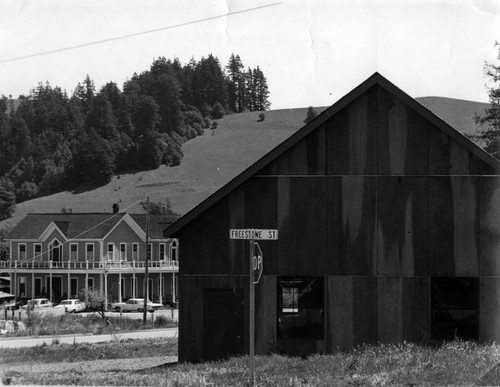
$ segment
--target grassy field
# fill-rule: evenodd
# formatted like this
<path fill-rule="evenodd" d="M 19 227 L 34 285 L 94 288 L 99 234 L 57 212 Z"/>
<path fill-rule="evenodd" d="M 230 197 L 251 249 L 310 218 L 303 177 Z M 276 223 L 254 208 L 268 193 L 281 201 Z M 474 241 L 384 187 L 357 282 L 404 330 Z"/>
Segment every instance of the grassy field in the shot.
<path fill-rule="evenodd" d="M 29 314 L 28 317 L 21 320 L 26 327 L 26 330 L 6 334 L 6 336 L 28 336 L 33 335 L 37 336 L 54 335 L 79 334 L 109 334 L 146 329 L 166 328 L 177 327 L 177 323 L 166 317 L 160 316 L 151 321 L 150 314 L 148 314 L 147 323 L 143 326 L 142 314 L 138 314 L 137 319 L 125 318 L 121 318 L 117 316 L 109 316 L 107 321 L 103 319 L 97 314 L 90 313 L 86 315 L 72 314 L 65 314 L 56 316 L 52 315 L 44 315 L 43 317 L 35 312 Z"/>
<path fill-rule="evenodd" d="M 483 103 L 463 100 L 440 97 L 422 97 L 417 99 L 417 101 L 426 107 L 450 125 L 462 133 L 470 135 L 475 133 L 477 129 L 474 119 L 474 114 L 484 114 L 484 110 L 491 106 L 487 103 Z"/>
<path fill-rule="evenodd" d="M 264 121 L 258 122 L 259 112 L 251 112 L 229 115 L 218 121 L 218 128 L 214 130 L 206 130 L 205 134 L 187 142 L 183 146 L 184 158 L 178 167 L 163 167 L 153 170 L 115 176 L 109 184 L 101 187 L 80 187 L 76 192 L 63 192 L 18 204 L 13 218 L 0 222 L 0 227 L 11 227 L 29 212 L 60 212 L 61 208 L 70 208 L 75 212 L 111 212 L 112 204 L 119 201 L 122 209 L 149 195 L 151 200 L 157 202 L 170 198 L 173 209 L 183 215 L 236 176 L 304 125 L 303 121 L 306 116 L 307 108 L 266 111 Z M 469 134 L 475 131 L 473 120 L 474 113 L 483 111 L 487 104 L 436 97 L 424 97 L 417 100 L 460 131 Z M 128 212 L 142 212 L 140 206 L 136 205 Z M 325 108 L 315 108 L 319 112 Z"/>
<path fill-rule="evenodd" d="M 420 346 L 412 344 L 365 346 L 349 352 L 340 352 L 333 355 L 315 355 L 305 359 L 278 355 L 256 356 L 255 382 L 259 386 L 378 386 L 394 385 L 417 386 L 454 385 L 496 385 L 500 383 L 498 364 L 500 360 L 500 346 L 456 341 L 435 347 Z M 175 339 L 158 340 L 130 340 L 88 345 L 84 344 L 44 346 L 26 349 L 13 349 L 2 351 L 0 358 L 3 384 L 113 385 L 198 386 L 246 386 L 248 381 L 248 358 L 244 356 L 217 362 L 197 364 L 179 364 L 166 361 L 177 349 Z M 165 356 L 165 362 L 152 367 L 130 370 L 113 363 L 112 368 L 96 370 L 81 367 L 84 360 L 135 358 L 138 362 L 152 354 Z M 16 365 L 27 361 L 36 372 L 24 372 Z M 59 363 L 60 371 L 53 367 L 54 363 Z M 85 363 L 85 367 L 92 367 L 90 363 Z"/>

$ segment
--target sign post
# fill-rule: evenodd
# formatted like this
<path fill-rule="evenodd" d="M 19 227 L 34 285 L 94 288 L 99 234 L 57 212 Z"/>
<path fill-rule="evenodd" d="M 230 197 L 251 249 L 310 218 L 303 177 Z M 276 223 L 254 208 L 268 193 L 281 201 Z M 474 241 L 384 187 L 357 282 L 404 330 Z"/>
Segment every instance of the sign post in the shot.
<path fill-rule="evenodd" d="M 239 240 L 249 240 L 249 358 L 250 380 L 250 385 L 254 387 L 255 351 L 255 284 L 259 282 L 263 269 L 263 254 L 258 243 L 254 240 L 278 240 L 278 230 L 274 229 L 230 229 L 230 239 Z M 258 273 L 257 281 L 255 281 L 255 273 Z"/>
<path fill-rule="evenodd" d="M 249 271 L 249 337 L 249 354 L 250 382 L 250 386 L 254 386 L 254 377 L 255 361 L 254 357 L 255 347 L 255 294 L 254 279 L 255 275 L 253 261 L 254 240 L 252 238 L 249 242 L 250 255 L 249 264 L 250 264 Z"/>

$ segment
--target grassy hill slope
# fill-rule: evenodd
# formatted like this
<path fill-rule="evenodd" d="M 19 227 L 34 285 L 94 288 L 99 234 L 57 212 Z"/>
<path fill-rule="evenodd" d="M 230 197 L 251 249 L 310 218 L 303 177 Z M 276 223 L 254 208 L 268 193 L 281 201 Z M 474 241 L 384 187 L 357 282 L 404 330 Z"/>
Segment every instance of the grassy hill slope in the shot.
<path fill-rule="evenodd" d="M 477 112 L 480 116 L 484 114 L 484 110 L 490 106 L 488 103 L 483 103 L 456 99 L 441 97 L 422 97 L 420 98 L 416 98 L 416 100 L 457 130 L 464 134 L 474 134 L 478 128 L 474 122 L 474 116 Z"/>
<path fill-rule="evenodd" d="M 213 131 L 207 129 L 204 135 L 189 141 L 183 145 L 184 157 L 180 166 L 174 167 L 161 167 L 155 170 L 115 176 L 109 184 L 95 188 L 82 188 L 75 192 L 63 192 L 18 204 L 14 217 L 3 222 L 7 226 L 15 224 L 29 212 L 60 212 L 62 207 L 70 208 L 75 212 L 111 212 L 113 203 L 120 202 L 120 208 L 124 209 L 137 201 L 144 200 L 148 194 L 151 201 L 158 202 L 170 198 L 173 209 L 177 212 L 184 214 L 194 207 L 304 125 L 303 121 L 306 116 L 307 108 L 265 111 L 265 121 L 258 122 L 258 112 L 252 112 L 229 115 L 218 121 L 218 128 Z M 476 129 L 473 119 L 474 113 L 482 113 L 488 104 L 437 97 L 416 98 L 422 104 L 463 133 L 474 133 Z M 142 212 L 142 207 L 136 205 L 130 208 L 130 212 Z M 315 108 L 319 112 L 324 108 Z"/>
<path fill-rule="evenodd" d="M 120 202 L 120 208 L 124 209 L 137 201 L 144 200 L 148 194 L 151 201 L 158 202 L 170 198 L 174 211 L 184 214 L 256 161 L 304 125 L 303 121 L 306 116 L 307 108 L 265 111 L 265 120 L 258 123 L 259 112 L 251 112 L 229 115 L 218 121 L 218 128 L 214 130 L 206 130 L 205 134 L 187 142 L 183 146 L 184 158 L 178 167 L 162 167 L 153 170 L 115 176 L 109 184 L 98 188 L 82 187 L 76 192 L 63 192 L 17 204 L 15 215 L 2 223 L 8 226 L 15 224 L 29 212 L 59 212 L 63 207 L 70 208 L 75 212 L 111 212 L 113 203 Z M 143 212 L 140 205 L 134 205 L 129 212 Z"/>

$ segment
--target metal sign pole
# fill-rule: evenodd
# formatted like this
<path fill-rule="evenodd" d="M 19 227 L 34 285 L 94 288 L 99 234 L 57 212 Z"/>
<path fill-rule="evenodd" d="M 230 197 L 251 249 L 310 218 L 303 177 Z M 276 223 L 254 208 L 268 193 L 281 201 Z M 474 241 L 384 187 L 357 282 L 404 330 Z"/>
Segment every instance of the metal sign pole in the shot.
<path fill-rule="evenodd" d="M 254 276 L 254 264 L 253 260 L 254 246 L 254 239 L 249 240 L 249 301 L 249 351 L 250 355 L 249 359 L 250 377 L 250 386 L 254 386 L 254 370 L 255 366 L 254 355 L 255 350 L 254 346 L 255 332 L 255 299 Z"/>

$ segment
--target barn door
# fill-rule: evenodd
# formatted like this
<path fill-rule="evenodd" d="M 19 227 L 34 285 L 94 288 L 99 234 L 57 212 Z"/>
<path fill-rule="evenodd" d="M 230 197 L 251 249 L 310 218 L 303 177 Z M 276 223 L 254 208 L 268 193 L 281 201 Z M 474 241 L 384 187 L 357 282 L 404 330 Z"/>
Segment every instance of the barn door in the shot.
<path fill-rule="evenodd" d="M 243 353 L 243 293 L 242 289 L 204 289 L 203 296 L 203 359 L 206 361 L 221 359 L 233 355 L 239 355 Z"/>

